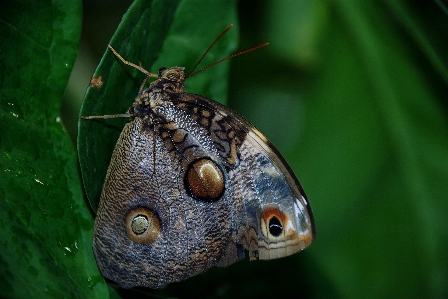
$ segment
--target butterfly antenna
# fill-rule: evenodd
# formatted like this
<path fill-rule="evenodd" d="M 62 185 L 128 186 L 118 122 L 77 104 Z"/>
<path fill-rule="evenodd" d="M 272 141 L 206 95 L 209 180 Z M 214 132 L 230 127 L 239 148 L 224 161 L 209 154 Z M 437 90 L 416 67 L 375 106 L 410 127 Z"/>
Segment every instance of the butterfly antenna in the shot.
<path fill-rule="evenodd" d="M 219 34 L 219 35 L 212 43 L 207 49 L 200 59 L 198 61 L 196 64 L 186 77 L 189 77 L 192 72 L 193 74 L 193 72 L 199 64 L 204 58 L 210 50 L 216 43 L 216 42 L 224 36 L 233 26 L 233 24 L 230 24 L 223 32 Z"/>
<path fill-rule="evenodd" d="M 260 44 L 242 51 L 238 52 L 220 60 L 202 68 L 195 72 L 194 73 L 190 72 L 186 77 L 187 78 L 191 77 L 205 70 L 222 62 L 227 60 L 241 55 L 249 52 L 263 47 L 269 45 L 268 41 L 264 43 Z"/>

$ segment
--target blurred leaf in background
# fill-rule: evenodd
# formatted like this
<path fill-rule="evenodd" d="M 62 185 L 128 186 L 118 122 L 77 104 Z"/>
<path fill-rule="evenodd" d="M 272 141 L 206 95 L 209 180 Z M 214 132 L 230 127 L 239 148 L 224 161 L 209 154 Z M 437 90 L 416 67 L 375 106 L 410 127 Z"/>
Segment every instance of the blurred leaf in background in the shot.
<path fill-rule="evenodd" d="M 303 252 L 287 258 L 266 262 L 241 262 L 224 269 L 213 269 L 202 275 L 160 290 L 108 288 L 111 297 L 144 296 L 150 294 L 166 297 L 299 298 L 448 298 L 448 219 L 448 129 L 447 122 L 448 62 L 448 10 L 441 1 L 257 1 L 225 2 L 190 0 L 166 2 L 168 8 L 177 5 L 189 11 L 183 15 L 175 8 L 173 23 L 184 24 L 185 35 L 172 35 L 169 28 L 166 40 L 171 50 L 181 48 L 181 54 L 161 50 L 157 61 L 146 60 L 136 25 L 134 35 L 124 44 L 117 38 L 129 59 L 148 68 L 175 65 L 191 67 L 215 36 L 231 22 L 240 25 L 240 50 L 267 40 L 270 47 L 230 60 L 231 76 L 207 71 L 196 76 L 208 78 L 206 83 L 187 81 L 187 90 L 225 102 L 226 95 L 209 87 L 217 84 L 220 91 L 230 78 L 228 104 L 259 127 L 277 146 L 301 180 L 314 211 L 318 233 L 315 243 Z M 104 282 L 99 275 L 91 250 L 91 232 L 93 217 L 81 195 L 80 182 L 75 163 L 76 156 L 58 118 L 61 97 L 76 53 L 81 17 L 80 4 L 45 3 L 35 4 L 15 0 L 2 7 L 0 29 L 0 133 L 0 226 L 0 296 L 5 297 L 107 297 Z M 92 75 L 130 2 L 85 1 L 80 52 L 65 99 L 75 98 L 78 102 L 65 101 L 63 119 L 75 139 L 80 103 Z M 141 79 L 136 71 L 114 67 L 117 63 L 108 53 L 103 67 L 127 77 L 122 83 L 130 92 Z M 133 5 L 142 5 L 141 11 L 166 17 L 167 10 L 160 5 L 157 12 L 153 6 L 164 1 L 136 1 Z M 122 113 L 135 96 L 116 94 L 118 113 Z M 234 50 L 235 33 L 218 48 L 217 55 Z M 144 47 L 154 46 L 149 37 L 143 41 Z M 89 183 L 103 186 L 102 177 Z"/>

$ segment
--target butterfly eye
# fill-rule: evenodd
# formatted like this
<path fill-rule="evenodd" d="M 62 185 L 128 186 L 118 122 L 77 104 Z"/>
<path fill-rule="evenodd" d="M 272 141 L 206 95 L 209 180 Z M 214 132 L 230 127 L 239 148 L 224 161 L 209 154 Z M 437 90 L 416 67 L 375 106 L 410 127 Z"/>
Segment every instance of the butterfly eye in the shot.
<path fill-rule="evenodd" d="M 194 198 L 205 201 L 217 201 L 221 197 L 224 192 L 225 184 L 224 176 L 219 166 L 214 162 L 209 159 L 203 158 L 190 163 L 187 170 L 185 180 L 187 190 L 189 190 Z"/>
<path fill-rule="evenodd" d="M 181 73 L 179 69 L 177 68 L 165 69 L 167 68 L 161 68 L 160 70 L 159 68 L 158 74 L 159 78 L 164 78 L 170 81 L 176 82 L 180 81 Z"/>
<path fill-rule="evenodd" d="M 144 244 L 148 244 L 154 242 L 161 233 L 161 229 L 160 222 L 158 217 L 152 210 L 145 208 L 140 207 L 132 210 L 128 213 L 125 220 L 125 224 L 126 232 L 129 238 L 133 241 L 137 243 Z"/>

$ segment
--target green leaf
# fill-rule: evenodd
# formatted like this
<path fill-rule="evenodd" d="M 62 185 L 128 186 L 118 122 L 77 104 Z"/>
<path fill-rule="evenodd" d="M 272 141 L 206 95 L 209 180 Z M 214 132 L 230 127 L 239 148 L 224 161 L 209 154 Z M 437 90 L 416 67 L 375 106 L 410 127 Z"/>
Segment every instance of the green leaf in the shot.
<path fill-rule="evenodd" d="M 0 100 L 0 168 L 1 172 L 0 191 L 0 296 L 11 298 L 39 297 L 102 298 L 107 296 L 107 290 L 103 284 L 98 284 L 102 279 L 96 266 L 91 247 L 93 218 L 83 198 L 77 168 L 75 151 L 61 123 L 59 112 L 63 93 L 76 56 L 81 26 L 81 3 L 77 1 L 68 2 L 55 0 L 34 2 L 24 1 L 14 1 L 3 4 L 0 14 Z"/>
<path fill-rule="evenodd" d="M 204 2 L 200 1 L 183 1 L 147 0 L 145 1 L 135 1 L 124 16 L 120 25 L 110 43 L 123 58 L 136 64 L 141 63 L 145 69 L 154 73 L 161 67 L 182 66 L 186 67 L 186 72 L 191 69 L 214 39 L 223 30 L 231 23 L 236 24 L 235 1 Z M 97 209 L 102 187 L 113 149 L 120 133 L 127 119 L 112 119 L 108 120 L 79 120 L 78 150 L 85 190 L 93 209 Z M 93 77 L 101 76 L 105 83 L 101 88 L 91 87 L 87 90 L 81 110 L 80 115 L 85 116 L 118 114 L 127 112 L 138 92 L 141 83 L 145 77 L 142 73 L 121 63 L 109 49 L 105 53 Z M 223 63 L 187 80 L 186 89 L 190 92 L 200 94 L 222 102 L 226 99 L 228 64 Z M 202 64 L 209 64 L 227 56 L 236 49 L 237 28 L 233 28 L 209 53 Z"/>

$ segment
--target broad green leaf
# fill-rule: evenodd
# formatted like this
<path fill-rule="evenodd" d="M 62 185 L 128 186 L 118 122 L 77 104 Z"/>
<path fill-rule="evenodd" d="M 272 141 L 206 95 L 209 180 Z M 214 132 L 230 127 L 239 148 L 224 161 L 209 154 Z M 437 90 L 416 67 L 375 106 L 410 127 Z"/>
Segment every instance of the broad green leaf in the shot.
<path fill-rule="evenodd" d="M 91 248 L 93 218 L 83 198 L 74 148 L 61 123 L 59 113 L 62 97 L 77 51 L 81 25 L 81 3 L 77 1 L 13 1 L 3 4 L 0 13 L 0 132 L 0 239 L 0 296 L 10 298 L 104 298 L 108 295 L 104 284 L 98 284 L 102 279 L 95 263 Z"/>
<path fill-rule="evenodd" d="M 214 2 L 146 0 L 148 1 L 135 1 L 124 16 L 120 25 L 110 43 L 118 53 L 127 60 L 136 64 L 141 63 L 146 70 L 155 73 L 160 67 L 182 66 L 186 67 L 186 72 L 192 68 L 211 43 L 229 24 L 236 24 L 235 0 Z M 80 120 L 78 142 L 79 158 L 86 192 L 93 209 L 97 209 L 102 187 L 113 149 L 120 133 L 127 119 L 112 119 L 110 120 Z M 137 70 L 123 64 L 107 49 L 102 60 L 95 72 L 94 77 L 102 76 L 104 84 L 101 88 L 91 87 L 87 90 L 80 116 L 117 114 L 125 113 L 132 103 L 145 76 Z M 224 102 L 226 97 L 228 64 L 223 63 L 187 80 L 186 91 L 200 94 Z M 234 28 L 210 51 L 202 65 L 214 62 L 232 53 L 236 47 L 237 28 Z"/>

